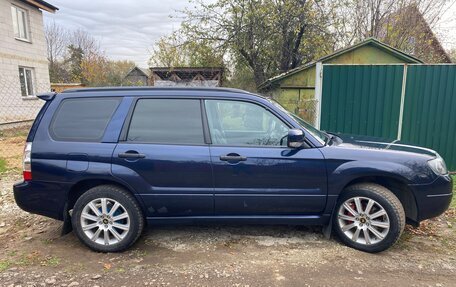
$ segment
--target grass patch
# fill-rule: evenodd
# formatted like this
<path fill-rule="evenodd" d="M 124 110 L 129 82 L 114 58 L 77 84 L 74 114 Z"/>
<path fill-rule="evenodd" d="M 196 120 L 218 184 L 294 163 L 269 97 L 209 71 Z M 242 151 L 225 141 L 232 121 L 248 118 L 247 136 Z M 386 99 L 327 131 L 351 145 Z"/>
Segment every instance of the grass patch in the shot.
<path fill-rule="evenodd" d="M 131 250 L 131 254 L 134 256 L 139 258 L 144 257 L 147 255 L 147 251 L 143 250 L 136 249 L 132 251 Z"/>
<path fill-rule="evenodd" d="M 10 257 L 13 257 L 17 255 L 18 253 L 18 251 L 16 250 L 12 250 L 14 251 L 10 251 L 6 254 Z"/>
<path fill-rule="evenodd" d="M 456 209 L 456 175 L 452 175 L 453 183 L 453 196 L 452 201 L 450 207 L 451 208 L 452 208 Z"/>
<path fill-rule="evenodd" d="M 0 272 L 2 272 L 9 268 L 10 266 L 10 262 L 8 261 L 0 261 Z"/>
<path fill-rule="evenodd" d="M 2 158 L 0 158 L 0 174 L 5 172 L 7 171 L 6 164 L 6 160 Z"/>
<path fill-rule="evenodd" d="M 49 256 L 44 259 L 46 260 L 41 261 L 41 265 L 44 266 L 54 266 L 54 267 L 59 265 L 60 263 L 60 258 L 53 256 Z"/>
<path fill-rule="evenodd" d="M 42 239 L 41 241 L 44 245 L 48 245 L 52 243 L 53 243 L 54 240 L 52 239 Z"/>
<path fill-rule="evenodd" d="M 6 138 L 7 137 L 26 137 L 28 134 L 31 127 L 31 124 L 22 127 L 12 128 L 5 130 L 0 131 L 0 137 Z"/>

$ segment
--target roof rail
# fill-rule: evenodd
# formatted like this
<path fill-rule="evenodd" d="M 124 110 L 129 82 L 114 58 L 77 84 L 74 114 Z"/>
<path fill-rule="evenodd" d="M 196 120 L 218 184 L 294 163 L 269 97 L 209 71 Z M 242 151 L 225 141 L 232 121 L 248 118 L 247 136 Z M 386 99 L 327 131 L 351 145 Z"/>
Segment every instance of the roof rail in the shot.
<path fill-rule="evenodd" d="M 145 87 L 140 87 L 142 86 L 136 87 L 129 86 L 127 87 L 107 87 L 85 88 L 80 88 L 68 89 L 62 92 L 63 93 L 91 92 L 114 91 L 147 91 L 156 90 L 154 91 L 163 90 L 191 90 L 196 91 L 194 90 L 207 91 L 221 91 L 237 93 L 247 93 L 251 94 L 250 92 L 238 89 L 231 88 L 215 87 L 155 87 L 151 86 Z"/>

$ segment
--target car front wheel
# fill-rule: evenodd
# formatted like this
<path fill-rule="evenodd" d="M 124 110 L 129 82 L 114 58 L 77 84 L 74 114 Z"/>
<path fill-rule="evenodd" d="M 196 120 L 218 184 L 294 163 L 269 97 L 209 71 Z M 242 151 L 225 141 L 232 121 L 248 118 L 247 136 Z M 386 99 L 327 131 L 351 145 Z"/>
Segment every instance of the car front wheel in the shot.
<path fill-rule="evenodd" d="M 405 213 L 400 201 L 391 191 L 380 185 L 367 183 L 353 185 L 346 188 L 339 198 L 333 217 L 334 228 L 341 241 L 347 245 L 356 249 L 371 253 L 380 252 L 387 249 L 396 243 L 404 229 L 405 225 Z"/>
<path fill-rule="evenodd" d="M 144 226 L 144 219 L 139 206 L 133 196 L 123 189 L 119 187 L 111 185 L 102 185 L 93 188 L 84 193 L 76 202 L 73 209 L 72 218 L 72 224 L 76 234 L 83 243 L 95 251 L 106 252 L 118 252 L 126 249 L 132 245 L 140 236 Z"/>

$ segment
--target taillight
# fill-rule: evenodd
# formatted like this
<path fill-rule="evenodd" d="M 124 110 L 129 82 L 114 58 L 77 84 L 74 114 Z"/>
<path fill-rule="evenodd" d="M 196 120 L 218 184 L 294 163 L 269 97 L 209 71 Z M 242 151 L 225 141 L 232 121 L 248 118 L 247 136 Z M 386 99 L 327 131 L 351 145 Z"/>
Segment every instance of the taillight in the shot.
<path fill-rule="evenodd" d="M 24 181 L 28 181 L 32 180 L 31 160 L 32 143 L 27 141 L 24 149 L 23 162 L 23 175 Z"/>

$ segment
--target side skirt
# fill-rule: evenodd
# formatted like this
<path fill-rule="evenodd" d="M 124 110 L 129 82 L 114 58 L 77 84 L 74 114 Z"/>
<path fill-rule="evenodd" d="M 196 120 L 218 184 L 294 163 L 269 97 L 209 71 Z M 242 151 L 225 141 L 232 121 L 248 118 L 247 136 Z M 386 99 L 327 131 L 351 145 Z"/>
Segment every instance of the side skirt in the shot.
<path fill-rule="evenodd" d="M 328 225 L 331 216 L 328 214 L 323 215 L 307 216 L 291 216 L 287 215 L 281 216 L 192 216 L 170 217 L 147 217 L 147 223 L 151 225 L 187 224 L 191 225 L 194 224 L 240 224 L 279 225 Z"/>

